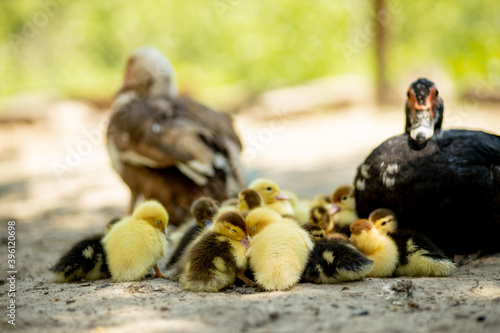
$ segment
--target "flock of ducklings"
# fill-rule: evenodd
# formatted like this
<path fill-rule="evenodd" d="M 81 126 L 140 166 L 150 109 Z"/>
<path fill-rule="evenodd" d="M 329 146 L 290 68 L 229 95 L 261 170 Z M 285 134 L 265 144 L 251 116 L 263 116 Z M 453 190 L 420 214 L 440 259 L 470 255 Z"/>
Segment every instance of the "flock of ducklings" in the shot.
<path fill-rule="evenodd" d="M 183 290 L 217 292 L 240 280 L 247 285 L 266 291 L 287 290 L 299 282 L 322 283 L 338 283 L 361 280 L 365 277 L 418 276 L 449 276 L 456 267 L 427 237 L 410 230 L 398 229 L 397 219 L 392 211 L 382 208 L 371 213 L 368 219 L 357 219 L 353 187 L 342 186 L 335 190 L 332 196 L 320 195 L 311 200 L 300 200 L 292 191 L 281 191 L 276 183 L 267 179 L 257 179 L 236 198 L 227 200 L 219 207 L 215 201 L 207 197 L 201 197 L 192 204 L 191 212 L 197 223 L 186 231 L 169 261 L 164 276 L 157 264 L 158 260 L 167 254 L 167 243 L 165 231 L 169 216 L 164 207 L 156 201 L 146 201 L 138 205 L 132 215 L 110 222 L 104 234 L 80 241 L 51 268 L 57 282 L 67 282 L 111 277 L 116 282 L 144 280 L 154 268 L 153 277 L 163 277 L 179 282 Z"/>

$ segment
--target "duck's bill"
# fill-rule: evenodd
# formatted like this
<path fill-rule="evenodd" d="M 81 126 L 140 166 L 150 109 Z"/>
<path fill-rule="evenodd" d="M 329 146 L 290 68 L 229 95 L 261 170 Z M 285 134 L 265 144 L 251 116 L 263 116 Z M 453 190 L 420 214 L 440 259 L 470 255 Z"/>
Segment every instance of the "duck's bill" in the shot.
<path fill-rule="evenodd" d="M 281 192 L 279 192 L 277 196 L 275 198 L 278 200 L 288 200 L 291 198 L 285 194 Z"/>
<path fill-rule="evenodd" d="M 332 216 L 339 211 L 340 211 L 340 207 L 335 203 L 333 203 L 329 209 L 328 212 L 330 216 Z"/>
<path fill-rule="evenodd" d="M 246 248 L 244 249 L 248 249 L 249 245 L 249 241 L 248 238 L 244 237 L 240 240 L 240 243 Z"/>
<path fill-rule="evenodd" d="M 423 111 L 417 112 L 416 116 L 412 123 L 412 127 L 410 133 L 411 138 L 416 141 L 420 144 L 422 144 L 431 138 L 434 134 L 434 120 L 431 116 L 429 111 Z"/>

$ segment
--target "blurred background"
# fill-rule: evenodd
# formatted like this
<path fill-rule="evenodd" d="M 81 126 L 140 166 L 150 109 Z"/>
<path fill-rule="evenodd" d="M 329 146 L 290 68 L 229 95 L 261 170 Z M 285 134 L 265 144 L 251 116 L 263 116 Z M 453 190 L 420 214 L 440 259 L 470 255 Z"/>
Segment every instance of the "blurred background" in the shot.
<path fill-rule="evenodd" d="M 150 45 L 164 51 L 176 69 L 180 92 L 218 110 L 232 113 L 245 146 L 243 157 L 249 180 L 258 176 L 273 177 L 282 187 L 296 190 L 301 197 L 332 191 L 339 185 L 352 183 L 356 168 L 374 147 L 387 138 L 401 133 L 404 125 L 403 107 L 407 86 L 418 77 L 427 77 L 435 82 L 445 103 L 444 127 L 479 129 L 499 133 L 500 126 L 500 40 L 500 2 L 493 0 L 474 2 L 462 0 L 422 1 L 377 0 L 331 1 L 278 0 L 274 1 L 218 0 L 149 1 L 133 5 L 125 1 L 69 0 L 5 0 L 0 2 L 0 209 L 7 219 L 43 220 L 55 227 L 78 214 L 79 223 L 73 227 L 81 227 L 84 219 L 93 226 L 126 210 L 129 191 L 110 167 L 103 138 L 112 96 L 121 86 L 127 57 L 137 46 Z M 96 219 L 96 214 L 102 214 L 103 220 Z"/>

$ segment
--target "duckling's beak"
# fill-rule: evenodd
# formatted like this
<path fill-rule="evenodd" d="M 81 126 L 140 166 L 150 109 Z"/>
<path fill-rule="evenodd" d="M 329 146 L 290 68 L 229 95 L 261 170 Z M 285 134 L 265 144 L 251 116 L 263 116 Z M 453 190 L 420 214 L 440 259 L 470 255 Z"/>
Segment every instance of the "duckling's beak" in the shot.
<path fill-rule="evenodd" d="M 213 223 L 211 220 L 207 219 L 203 222 L 205 227 L 206 228 L 210 227 L 214 224 Z"/>
<path fill-rule="evenodd" d="M 241 238 L 240 243 L 246 248 L 244 249 L 248 249 L 249 245 L 249 239 L 245 237 L 242 237 L 242 240 Z"/>
<path fill-rule="evenodd" d="M 285 194 L 281 192 L 279 192 L 275 198 L 275 199 L 280 200 L 290 200 L 290 197 Z"/>
<path fill-rule="evenodd" d="M 333 215 L 342 209 L 335 203 L 333 203 L 329 209 L 328 212 L 331 217 Z"/>

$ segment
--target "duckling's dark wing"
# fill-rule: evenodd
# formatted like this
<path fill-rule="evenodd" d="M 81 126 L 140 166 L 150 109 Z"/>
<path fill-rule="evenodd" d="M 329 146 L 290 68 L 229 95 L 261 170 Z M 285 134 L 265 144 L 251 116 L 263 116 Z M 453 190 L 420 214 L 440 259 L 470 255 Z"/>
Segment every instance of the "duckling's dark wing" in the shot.
<path fill-rule="evenodd" d="M 333 263 L 329 264 L 323 257 L 321 262 L 325 275 L 332 276 L 342 270 L 347 271 L 357 272 L 365 268 L 367 265 L 371 265 L 373 262 L 352 245 L 350 242 L 339 239 L 327 239 L 317 243 L 321 246 L 323 251 L 328 251 L 332 253 L 334 258 Z"/>
<path fill-rule="evenodd" d="M 190 228 L 188 229 L 181 239 L 177 247 L 166 266 L 166 270 L 172 267 L 180 258 L 185 251 L 188 246 L 200 233 L 203 229 L 202 227 L 197 224 L 195 224 Z"/>
<path fill-rule="evenodd" d="M 408 256 L 421 250 L 422 255 L 437 260 L 450 260 L 438 246 L 424 235 L 415 231 L 406 229 L 398 229 L 393 232 L 388 234 L 396 243 L 399 251 L 400 265 L 406 265 L 408 262 Z"/>
<path fill-rule="evenodd" d="M 101 261 L 105 264 L 105 256 L 103 247 L 101 243 L 102 235 L 97 235 L 82 240 L 78 242 L 63 256 L 59 260 L 55 265 L 50 268 L 51 271 L 55 273 L 63 273 L 66 278 L 78 270 L 81 270 L 83 274 L 91 271 L 95 266 L 95 265 Z"/>

